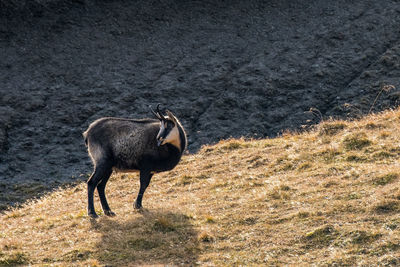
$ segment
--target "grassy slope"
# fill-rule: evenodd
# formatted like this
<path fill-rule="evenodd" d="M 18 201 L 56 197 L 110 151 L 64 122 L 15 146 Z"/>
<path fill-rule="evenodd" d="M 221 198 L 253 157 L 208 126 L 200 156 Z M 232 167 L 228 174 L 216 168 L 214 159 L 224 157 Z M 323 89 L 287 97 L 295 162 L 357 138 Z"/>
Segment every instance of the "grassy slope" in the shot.
<path fill-rule="evenodd" d="M 114 174 L 107 187 L 110 205 L 117 214 L 113 219 L 103 216 L 95 222 L 86 217 L 86 188 L 84 184 L 57 191 L 0 216 L 0 265 L 15 264 L 57 265 L 116 266 L 149 264 L 222 265 L 262 265 L 305 264 L 338 265 L 400 264 L 400 162 L 400 110 L 369 116 L 359 122 L 331 121 L 320 124 L 311 132 L 300 134 L 285 134 L 278 138 L 252 141 L 236 140 L 223 141 L 216 145 L 204 147 L 198 154 L 186 156 L 175 170 L 155 176 L 144 198 L 144 206 L 148 209 L 140 214 L 131 208 L 138 189 L 138 174 Z M 97 198 L 95 204 L 100 210 Z"/>

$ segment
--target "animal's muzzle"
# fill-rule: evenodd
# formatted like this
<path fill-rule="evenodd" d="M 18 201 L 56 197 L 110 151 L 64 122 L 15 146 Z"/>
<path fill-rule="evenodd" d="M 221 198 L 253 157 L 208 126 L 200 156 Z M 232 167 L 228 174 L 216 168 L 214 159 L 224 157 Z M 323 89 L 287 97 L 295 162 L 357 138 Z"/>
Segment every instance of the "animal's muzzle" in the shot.
<path fill-rule="evenodd" d="M 158 146 L 162 145 L 163 141 L 163 139 L 161 138 L 159 139 L 157 139 L 157 146 Z"/>

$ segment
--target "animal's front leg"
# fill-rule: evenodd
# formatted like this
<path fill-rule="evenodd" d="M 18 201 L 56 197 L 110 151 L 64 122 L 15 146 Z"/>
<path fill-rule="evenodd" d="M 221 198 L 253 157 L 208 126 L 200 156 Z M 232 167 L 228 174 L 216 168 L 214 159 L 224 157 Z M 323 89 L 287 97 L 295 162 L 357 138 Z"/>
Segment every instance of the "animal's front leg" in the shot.
<path fill-rule="evenodd" d="M 142 200 L 144 193 L 150 182 L 153 175 L 150 171 L 141 171 L 140 174 L 140 187 L 138 195 L 136 200 L 134 204 L 134 208 L 137 209 L 141 209 L 142 207 Z"/>

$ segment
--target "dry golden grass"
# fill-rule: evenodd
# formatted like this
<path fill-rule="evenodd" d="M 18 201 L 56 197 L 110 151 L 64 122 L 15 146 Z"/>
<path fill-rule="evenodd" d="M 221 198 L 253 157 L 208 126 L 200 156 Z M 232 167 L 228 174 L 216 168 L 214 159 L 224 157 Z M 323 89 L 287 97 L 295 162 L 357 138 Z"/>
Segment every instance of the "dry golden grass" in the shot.
<path fill-rule="evenodd" d="M 360 265 L 400 265 L 400 143 L 400 109 L 370 116 L 358 121 L 327 121 L 317 126 L 312 132 L 297 134 L 289 133 L 277 138 L 261 140 L 225 140 L 215 145 L 203 147 L 199 153 L 185 156 L 177 168 L 170 172 L 155 175 L 143 199 L 146 210 L 142 213 L 134 212 L 132 205 L 137 193 L 139 182 L 136 174 L 113 175 L 107 187 L 109 203 L 118 216 L 111 218 L 104 216 L 93 222 L 86 215 L 86 184 L 59 190 L 1 215 L 0 220 L 0 265 L 75 266 L 198 265 L 204 266 L 265 265 L 321 265 L 325 266 Z M 96 208 L 101 209 L 96 198 Z"/>

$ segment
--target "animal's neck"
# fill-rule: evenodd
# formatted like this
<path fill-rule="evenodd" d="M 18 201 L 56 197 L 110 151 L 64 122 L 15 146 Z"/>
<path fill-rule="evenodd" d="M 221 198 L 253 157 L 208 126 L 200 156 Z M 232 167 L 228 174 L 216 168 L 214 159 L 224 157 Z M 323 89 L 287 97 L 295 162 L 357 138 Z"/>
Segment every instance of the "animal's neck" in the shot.
<path fill-rule="evenodd" d="M 182 126 L 178 120 L 177 121 L 178 138 L 176 140 L 176 147 L 179 149 L 180 153 L 183 153 L 187 146 L 187 139 L 186 134 Z"/>
<path fill-rule="evenodd" d="M 173 146 L 177 148 L 180 153 L 182 154 L 186 147 L 186 135 L 182 127 L 179 122 L 177 122 L 176 127 L 174 127 L 172 131 L 168 137 L 168 143 Z"/>
<path fill-rule="evenodd" d="M 165 139 L 166 142 L 164 142 L 174 146 L 175 147 L 180 151 L 181 149 L 180 139 L 179 135 L 179 131 L 177 127 L 175 125 L 174 127 L 169 133 Z"/>
<path fill-rule="evenodd" d="M 186 134 L 183 128 L 179 122 L 178 120 L 178 124 L 177 126 L 179 134 L 180 150 L 181 153 L 186 149 L 187 145 L 187 139 Z"/>
<path fill-rule="evenodd" d="M 181 148 L 181 143 L 180 138 L 176 138 L 169 143 L 170 144 L 176 147 L 179 151 L 179 152 L 183 152 L 181 150 L 182 146 Z"/>

